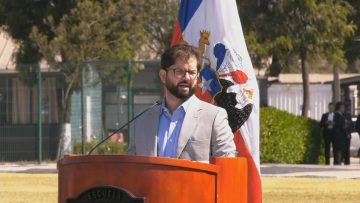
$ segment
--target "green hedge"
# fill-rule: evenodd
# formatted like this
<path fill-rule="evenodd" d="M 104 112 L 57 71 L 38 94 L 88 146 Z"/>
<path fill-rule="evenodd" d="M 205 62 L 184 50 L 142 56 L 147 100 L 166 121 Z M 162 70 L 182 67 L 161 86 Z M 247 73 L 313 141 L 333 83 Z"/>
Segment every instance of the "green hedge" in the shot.
<path fill-rule="evenodd" d="M 96 148 L 92 153 L 92 154 L 96 154 L 105 155 L 103 154 L 110 155 L 121 155 L 125 154 L 127 147 L 127 143 L 111 142 L 105 142 Z M 85 142 L 84 145 L 85 154 L 86 154 L 98 143 L 94 141 L 90 142 Z M 82 143 L 80 142 L 76 143 L 75 142 L 73 153 L 76 154 L 81 154 L 82 152 Z"/>
<path fill-rule="evenodd" d="M 261 150 L 260 158 L 262 163 L 282 163 L 295 164 L 304 163 L 311 164 L 324 163 L 323 148 L 323 143 L 321 129 L 318 122 L 314 120 L 299 116 L 296 116 L 287 112 L 278 110 L 270 107 L 261 108 L 260 119 L 260 152 Z"/>

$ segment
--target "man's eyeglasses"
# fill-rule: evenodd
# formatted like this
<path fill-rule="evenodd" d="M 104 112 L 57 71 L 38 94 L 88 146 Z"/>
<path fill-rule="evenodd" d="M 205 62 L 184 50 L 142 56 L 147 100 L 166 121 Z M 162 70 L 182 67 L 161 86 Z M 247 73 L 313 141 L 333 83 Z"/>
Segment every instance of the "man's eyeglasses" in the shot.
<path fill-rule="evenodd" d="M 198 73 L 196 70 L 188 71 L 183 70 L 178 68 L 170 68 L 167 70 L 172 70 L 174 74 L 174 76 L 178 78 L 182 78 L 186 76 L 186 72 L 188 74 L 191 79 L 192 77 L 192 79 L 197 77 Z"/>

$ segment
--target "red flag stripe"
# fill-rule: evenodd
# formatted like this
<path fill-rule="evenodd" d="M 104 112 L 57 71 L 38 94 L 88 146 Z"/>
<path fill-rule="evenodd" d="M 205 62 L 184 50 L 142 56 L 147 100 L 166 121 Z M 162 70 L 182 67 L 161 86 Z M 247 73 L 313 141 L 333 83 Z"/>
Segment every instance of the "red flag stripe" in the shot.
<path fill-rule="evenodd" d="M 236 145 L 237 150 L 239 154 L 239 156 L 244 157 L 248 160 L 248 202 L 254 203 L 258 203 L 262 202 L 262 193 L 258 191 L 262 191 L 261 180 L 260 175 L 255 163 L 250 152 L 249 151 L 247 146 L 239 130 L 237 130 L 234 134 L 234 141 Z"/>

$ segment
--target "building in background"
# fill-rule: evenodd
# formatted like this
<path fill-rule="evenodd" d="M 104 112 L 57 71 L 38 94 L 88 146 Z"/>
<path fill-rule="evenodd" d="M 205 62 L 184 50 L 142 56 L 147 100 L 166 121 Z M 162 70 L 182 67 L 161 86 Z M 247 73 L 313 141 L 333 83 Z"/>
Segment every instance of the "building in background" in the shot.
<path fill-rule="evenodd" d="M 301 115 L 302 104 L 303 100 L 303 91 L 301 74 L 280 74 L 279 77 L 272 77 L 268 78 L 267 97 L 267 105 L 289 112 L 296 115 Z M 310 86 L 310 106 L 309 117 L 319 121 L 322 114 L 328 111 L 328 103 L 332 101 L 332 88 L 333 74 L 309 74 Z M 340 74 L 341 94 L 342 101 L 347 101 L 351 106 L 352 114 L 357 115 L 358 98 L 357 83 L 360 83 L 360 74 Z"/>
<path fill-rule="evenodd" d="M 38 109 L 38 95 L 37 76 L 29 77 L 28 84 L 20 79 L 20 74 L 15 70 L 16 65 L 13 56 L 17 49 L 17 45 L 4 31 L 0 30 L 0 161 L 29 160 L 35 160 L 38 156 L 38 132 L 37 125 L 40 112 L 42 119 L 42 129 L 43 155 L 44 159 L 52 159 L 56 158 L 56 153 L 58 140 L 57 136 L 60 130 L 59 119 L 59 101 L 61 101 L 61 87 L 57 86 L 58 81 L 61 77 L 56 71 L 52 70 L 44 63 L 40 63 L 42 86 L 41 90 L 42 94 L 41 102 L 42 101 L 41 109 Z M 27 68 L 36 70 L 40 64 L 26 64 Z"/>

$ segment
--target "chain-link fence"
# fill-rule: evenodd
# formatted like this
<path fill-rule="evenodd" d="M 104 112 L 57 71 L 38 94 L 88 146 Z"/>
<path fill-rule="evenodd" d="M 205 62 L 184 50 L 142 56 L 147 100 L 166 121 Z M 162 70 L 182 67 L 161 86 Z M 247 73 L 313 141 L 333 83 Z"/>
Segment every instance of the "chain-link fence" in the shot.
<path fill-rule="evenodd" d="M 161 89 L 161 84 L 158 78 L 159 61 L 97 61 L 95 62 L 85 62 L 79 65 L 63 65 L 50 68 L 43 68 L 39 74 L 38 66 L 30 65 L 24 65 L 21 69 L 32 69 L 36 70 L 25 74 L 12 71 L 5 71 L 0 73 L 0 161 L 39 160 L 56 159 L 60 151 L 64 153 L 87 153 L 89 149 L 101 140 L 112 134 L 136 115 L 159 100 L 162 94 Z M 121 153 L 123 149 L 119 150 L 113 149 L 118 143 L 124 149 L 131 133 L 128 128 L 124 128 L 115 134 L 102 146 L 94 153 Z"/>

